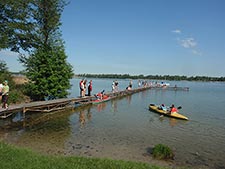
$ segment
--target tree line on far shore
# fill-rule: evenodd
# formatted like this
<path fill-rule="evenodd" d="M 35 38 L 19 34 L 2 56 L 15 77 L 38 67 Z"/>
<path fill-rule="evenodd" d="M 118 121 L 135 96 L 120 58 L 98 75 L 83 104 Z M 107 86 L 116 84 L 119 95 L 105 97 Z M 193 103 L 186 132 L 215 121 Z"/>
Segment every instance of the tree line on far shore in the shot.
<path fill-rule="evenodd" d="M 225 77 L 217 77 L 199 76 L 194 76 L 186 77 L 188 76 L 170 75 L 138 75 L 120 74 L 78 74 L 77 77 L 95 78 L 104 78 L 121 79 L 144 79 L 161 80 L 178 81 L 184 80 L 191 81 L 212 81 L 217 82 L 215 81 L 223 82 L 225 81 Z"/>

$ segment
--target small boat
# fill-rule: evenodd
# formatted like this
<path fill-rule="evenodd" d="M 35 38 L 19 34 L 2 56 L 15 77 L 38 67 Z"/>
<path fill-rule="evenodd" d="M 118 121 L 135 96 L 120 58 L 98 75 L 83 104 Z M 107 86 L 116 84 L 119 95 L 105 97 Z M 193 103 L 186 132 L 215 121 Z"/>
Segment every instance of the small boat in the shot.
<path fill-rule="evenodd" d="M 188 120 L 189 119 L 185 116 L 181 114 L 180 114 L 177 112 L 170 113 L 167 111 L 159 109 L 159 106 L 158 106 L 154 104 L 150 104 L 149 106 L 149 110 L 151 110 L 160 114 L 163 115 L 175 118 L 184 120 Z"/>
<path fill-rule="evenodd" d="M 101 99 L 97 99 L 92 101 L 92 104 L 99 104 L 107 101 L 111 99 L 110 98 L 109 96 L 103 96 L 103 98 Z"/>

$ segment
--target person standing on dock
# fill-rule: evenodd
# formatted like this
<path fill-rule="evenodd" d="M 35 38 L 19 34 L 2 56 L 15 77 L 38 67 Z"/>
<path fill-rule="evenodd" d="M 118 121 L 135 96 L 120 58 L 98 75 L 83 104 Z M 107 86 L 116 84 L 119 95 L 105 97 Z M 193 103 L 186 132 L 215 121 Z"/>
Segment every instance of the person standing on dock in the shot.
<path fill-rule="evenodd" d="M 86 96 L 87 83 L 87 82 L 86 78 L 83 83 L 84 86 L 83 95 L 82 97 Z"/>
<path fill-rule="evenodd" d="M 115 90 L 115 81 L 113 81 L 112 86 L 112 91 L 114 94 Z"/>
<path fill-rule="evenodd" d="M 79 82 L 80 92 L 80 97 L 83 97 L 84 93 L 84 79 L 83 79 Z"/>
<path fill-rule="evenodd" d="M 8 106 L 8 102 L 7 104 L 8 100 L 9 90 L 8 82 L 6 79 L 3 84 L 2 93 L 2 108 L 6 108 L 7 110 Z"/>
<path fill-rule="evenodd" d="M 0 83 L 0 100 L 2 100 L 2 93 L 3 85 L 4 84 Z"/>
<path fill-rule="evenodd" d="M 130 89 L 132 89 L 133 82 L 131 81 L 133 80 L 130 80 L 129 85 Z"/>
<path fill-rule="evenodd" d="M 92 86 L 92 81 L 91 79 L 88 85 L 88 96 L 91 96 Z"/>
<path fill-rule="evenodd" d="M 117 80 L 116 79 L 114 83 L 115 85 L 115 92 L 118 92 L 119 90 L 119 84 Z"/>
<path fill-rule="evenodd" d="M 141 86 L 141 82 L 142 81 L 138 80 L 138 88 L 142 87 Z"/>

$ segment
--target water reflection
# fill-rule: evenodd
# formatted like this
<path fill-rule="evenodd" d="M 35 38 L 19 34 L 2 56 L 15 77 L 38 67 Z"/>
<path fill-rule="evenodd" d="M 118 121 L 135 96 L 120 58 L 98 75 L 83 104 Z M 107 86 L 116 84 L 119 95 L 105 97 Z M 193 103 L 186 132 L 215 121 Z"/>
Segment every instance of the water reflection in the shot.
<path fill-rule="evenodd" d="M 12 117 L 12 122 L 16 122 L 24 120 L 23 119 L 23 117 L 22 112 L 18 112 L 18 114 L 17 112 L 13 118 Z"/>
<path fill-rule="evenodd" d="M 87 122 L 90 121 L 91 121 L 92 117 L 91 107 L 86 108 L 88 109 L 84 109 L 80 110 L 79 115 L 79 119 L 80 127 L 84 127 Z"/>
<path fill-rule="evenodd" d="M 112 111 L 115 112 L 113 113 L 118 112 L 117 101 L 118 100 L 114 99 L 112 100 L 111 101 L 111 105 Z"/>
<path fill-rule="evenodd" d="M 85 117 L 85 113 L 82 109 L 82 111 L 80 111 L 79 116 L 79 121 L 82 128 L 85 124 L 85 120 L 86 122 Z"/>
<path fill-rule="evenodd" d="M 105 110 L 106 106 L 106 103 L 99 103 L 101 104 L 97 104 L 96 107 L 98 112 L 100 112 L 104 110 Z"/>
<path fill-rule="evenodd" d="M 187 121 L 182 120 L 174 118 L 168 117 L 162 115 L 160 116 L 159 117 L 159 121 L 162 123 L 167 122 L 165 123 L 169 122 L 167 123 L 172 127 L 174 127 L 180 124 L 183 124 L 187 122 Z"/>
<path fill-rule="evenodd" d="M 130 106 L 131 102 L 132 95 L 129 95 L 125 98 L 127 99 L 127 102 Z"/>
<path fill-rule="evenodd" d="M 92 115 L 90 106 L 87 110 L 87 117 L 88 121 L 91 121 Z"/>
<path fill-rule="evenodd" d="M 169 124 L 172 128 L 173 127 L 177 125 L 177 119 L 173 118 L 170 118 L 169 120 Z"/>
<path fill-rule="evenodd" d="M 40 115 L 34 119 L 26 119 L 26 125 L 24 128 L 22 127 L 15 128 L 15 127 L 7 129 L 8 130 L 1 130 L 0 128 L 0 140 L 2 139 L 8 143 L 15 144 L 23 147 L 27 147 L 37 151 L 40 152 L 52 154 L 62 154 L 64 150 L 64 145 L 65 141 L 70 135 L 71 127 L 69 123 L 68 116 L 72 112 L 68 112 L 64 111 L 66 112 L 44 114 Z M 21 118 L 19 114 L 18 115 L 13 118 L 16 121 Z"/>

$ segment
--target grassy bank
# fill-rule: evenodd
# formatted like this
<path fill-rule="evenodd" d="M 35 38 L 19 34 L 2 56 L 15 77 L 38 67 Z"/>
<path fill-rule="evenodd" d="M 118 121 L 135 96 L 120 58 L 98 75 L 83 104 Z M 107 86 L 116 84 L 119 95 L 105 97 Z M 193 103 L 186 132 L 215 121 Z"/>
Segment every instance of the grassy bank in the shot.
<path fill-rule="evenodd" d="M 0 168 L 3 169 L 48 169 L 52 168 L 57 169 L 93 169 L 135 169 L 165 169 L 164 167 L 152 166 L 148 164 L 143 163 L 129 162 L 115 160 L 103 159 L 99 159 L 79 157 L 75 157 L 53 156 L 47 156 L 41 155 L 30 150 L 23 149 L 19 148 L 0 142 Z"/>

